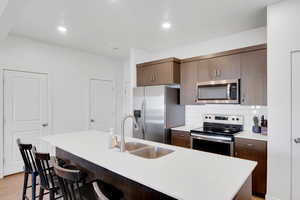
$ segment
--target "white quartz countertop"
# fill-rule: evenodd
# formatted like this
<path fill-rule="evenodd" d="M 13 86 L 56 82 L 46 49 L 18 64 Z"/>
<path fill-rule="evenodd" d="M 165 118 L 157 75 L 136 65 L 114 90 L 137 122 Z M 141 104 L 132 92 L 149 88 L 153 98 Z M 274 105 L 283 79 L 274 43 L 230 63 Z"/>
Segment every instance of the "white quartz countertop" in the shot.
<path fill-rule="evenodd" d="M 186 125 L 182 126 L 171 128 L 171 130 L 179 131 L 188 132 L 189 132 L 193 129 L 202 127 L 202 125 Z"/>
<path fill-rule="evenodd" d="M 236 158 L 187 149 L 179 147 L 126 137 L 126 141 L 134 141 L 162 147 L 174 150 L 174 152 L 158 159 L 146 159 L 127 153 L 122 153 L 117 149 L 108 149 L 108 134 L 104 132 L 91 131 L 80 132 L 47 136 L 43 140 L 53 145 L 96 164 L 118 174 L 168 195 L 176 199 L 193 200 L 200 196 L 206 200 L 228 200 L 233 199 L 256 166 L 256 162 Z"/>
<path fill-rule="evenodd" d="M 244 132 L 240 132 L 240 133 L 235 135 L 236 138 L 238 138 L 251 139 L 256 140 L 266 141 L 268 140 L 268 136 L 267 136 L 260 134 L 254 133 L 251 131 L 242 131 Z"/>

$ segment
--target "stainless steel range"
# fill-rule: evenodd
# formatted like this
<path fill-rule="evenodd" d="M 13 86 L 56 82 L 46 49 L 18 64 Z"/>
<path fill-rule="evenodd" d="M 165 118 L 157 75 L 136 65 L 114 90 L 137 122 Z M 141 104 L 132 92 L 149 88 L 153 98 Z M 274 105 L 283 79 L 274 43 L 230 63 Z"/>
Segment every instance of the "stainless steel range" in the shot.
<path fill-rule="evenodd" d="M 191 130 L 191 141 L 192 149 L 215 153 L 224 155 L 233 156 L 234 152 L 234 135 L 243 130 L 244 119 L 243 116 L 224 115 L 212 114 L 205 114 L 204 117 L 203 127 Z"/>

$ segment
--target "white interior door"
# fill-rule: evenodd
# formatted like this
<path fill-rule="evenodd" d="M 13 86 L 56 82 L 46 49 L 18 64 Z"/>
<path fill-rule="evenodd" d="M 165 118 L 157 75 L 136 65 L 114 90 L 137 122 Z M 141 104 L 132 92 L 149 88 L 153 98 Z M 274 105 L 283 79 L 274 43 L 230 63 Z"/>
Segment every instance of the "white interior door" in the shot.
<path fill-rule="evenodd" d="M 22 72 L 12 71 L 4 71 L 4 175 L 12 174 L 21 171 L 23 168 L 23 162 L 15 140 L 19 137 L 23 143 L 35 144 L 40 151 L 45 151 L 48 147 L 39 140 L 41 136 L 47 135 L 48 131 L 48 81 L 47 74 L 42 74 Z"/>
<path fill-rule="evenodd" d="M 92 129 L 102 131 L 109 131 L 110 128 L 114 128 L 115 120 L 115 109 L 114 90 L 114 86 L 113 81 L 103 80 L 98 80 L 92 79 L 90 83 L 90 129 Z"/>
<path fill-rule="evenodd" d="M 300 52 L 294 52 L 292 55 L 292 199 L 295 200 L 299 200 L 300 198 L 300 192 L 299 187 L 300 189 L 300 132 L 299 128 L 300 120 L 300 69 Z"/>

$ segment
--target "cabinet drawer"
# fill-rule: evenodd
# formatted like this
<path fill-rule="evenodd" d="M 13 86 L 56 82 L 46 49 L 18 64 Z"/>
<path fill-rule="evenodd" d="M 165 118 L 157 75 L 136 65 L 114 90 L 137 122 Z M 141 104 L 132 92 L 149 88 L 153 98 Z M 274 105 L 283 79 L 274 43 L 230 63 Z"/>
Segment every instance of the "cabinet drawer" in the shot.
<path fill-rule="evenodd" d="M 236 138 L 235 141 L 235 150 L 238 155 L 240 154 L 238 153 L 245 154 L 246 158 L 248 156 L 246 155 L 251 156 L 252 154 L 256 154 L 255 156 L 255 160 L 257 160 L 260 158 L 265 156 L 266 152 L 267 145 L 265 141 L 263 141 L 248 139 Z M 255 153 L 260 153 L 258 154 Z"/>
<path fill-rule="evenodd" d="M 177 131 L 171 131 L 171 144 L 176 146 L 187 147 L 185 148 L 190 148 L 190 136 L 189 132 Z"/>

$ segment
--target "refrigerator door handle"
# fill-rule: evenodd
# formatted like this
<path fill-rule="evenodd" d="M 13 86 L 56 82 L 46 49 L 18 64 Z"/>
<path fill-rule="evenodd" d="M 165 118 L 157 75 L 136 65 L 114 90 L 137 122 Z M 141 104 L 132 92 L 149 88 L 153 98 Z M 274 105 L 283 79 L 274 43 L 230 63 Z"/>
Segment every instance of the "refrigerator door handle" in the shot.
<path fill-rule="evenodd" d="M 145 139 L 145 128 L 146 130 L 145 123 L 145 100 L 143 100 L 142 105 L 142 125 L 141 129 L 142 133 L 143 137 L 142 135 L 143 139 Z"/>

